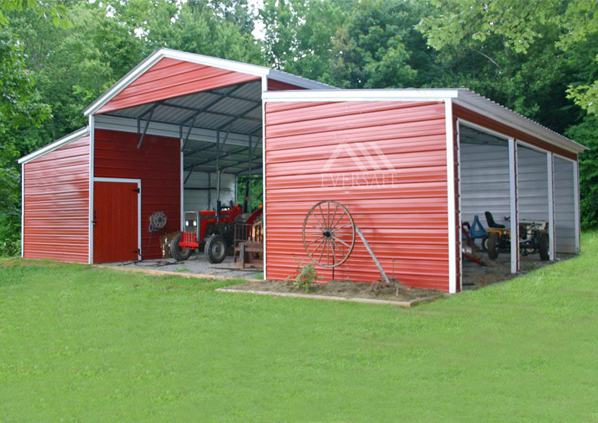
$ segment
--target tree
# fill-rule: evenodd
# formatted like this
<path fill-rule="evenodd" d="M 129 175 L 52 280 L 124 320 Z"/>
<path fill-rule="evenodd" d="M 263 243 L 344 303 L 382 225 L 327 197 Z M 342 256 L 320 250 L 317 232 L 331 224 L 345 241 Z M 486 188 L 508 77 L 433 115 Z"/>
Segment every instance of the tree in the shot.
<path fill-rule="evenodd" d="M 567 9 L 564 20 L 567 31 L 563 36 L 561 40 L 561 45 L 565 50 L 569 50 L 573 47 L 580 44 L 587 45 L 587 41 L 591 40 L 595 41 L 598 34 L 598 3 L 591 0 L 576 0 L 571 3 Z M 574 101 L 577 105 L 591 114 L 598 115 L 598 79 L 592 79 L 584 83 L 572 84 L 567 91 L 568 97 Z M 594 56 L 595 62 L 598 62 L 598 54 Z"/>

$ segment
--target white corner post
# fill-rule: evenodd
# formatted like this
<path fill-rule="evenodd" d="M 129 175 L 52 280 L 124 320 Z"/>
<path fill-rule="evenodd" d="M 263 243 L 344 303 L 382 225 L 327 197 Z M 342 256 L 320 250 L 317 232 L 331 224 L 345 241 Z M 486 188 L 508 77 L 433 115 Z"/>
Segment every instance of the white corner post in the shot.
<path fill-rule="evenodd" d="M 89 117 L 89 134 L 90 140 L 89 167 L 90 165 L 89 174 L 89 222 L 88 233 L 89 243 L 88 260 L 89 264 L 93 264 L 94 259 L 93 255 L 94 241 L 93 237 L 94 231 L 94 181 L 94 165 L 95 123 L 94 116 L 92 113 Z"/>
<path fill-rule="evenodd" d="M 515 139 L 509 137 L 509 155 L 510 207 L 510 222 L 511 226 L 510 230 L 511 234 L 511 273 L 517 273 L 519 269 L 520 252 L 519 249 L 519 233 L 517 195 L 517 143 Z"/>
<path fill-rule="evenodd" d="M 22 163 L 21 166 L 21 250 L 20 255 L 22 259 L 24 256 L 24 239 L 25 227 L 24 229 L 25 221 L 25 163 Z"/>
<path fill-rule="evenodd" d="M 448 99 L 445 102 L 445 120 L 446 142 L 447 187 L 448 219 L 448 234 L 449 276 L 449 293 L 456 293 L 458 281 L 457 266 L 457 262 L 459 261 L 460 251 L 457 251 L 457 233 L 455 190 L 455 157 L 454 134 L 452 106 L 452 100 Z"/>
<path fill-rule="evenodd" d="M 580 202 L 579 179 L 579 159 L 578 157 L 573 163 L 574 192 L 575 221 L 575 249 L 576 253 L 580 253 L 581 231 L 580 208 Z"/>
<path fill-rule="evenodd" d="M 267 227 L 268 229 L 267 220 L 267 184 L 266 161 L 266 118 L 264 94 L 268 89 L 268 78 L 264 75 L 261 80 L 262 84 L 262 91 L 261 95 L 262 107 L 262 167 L 263 201 L 263 212 L 262 216 L 263 232 L 263 279 L 267 281 Z"/>
<path fill-rule="evenodd" d="M 182 137 L 180 140 L 181 145 L 180 160 L 180 229 L 182 233 L 185 229 L 184 222 L 184 153 L 183 148 L 184 144 L 184 140 Z"/>
<path fill-rule="evenodd" d="M 555 218 L 555 204 L 554 181 L 554 156 L 552 152 L 547 152 L 547 167 L 548 189 L 548 214 L 549 218 L 548 225 L 549 247 L 549 255 L 550 261 L 554 261 L 556 258 L 556 241 Z"/>
<path fill-rule="evenodd" d="M 457 234 L 459 257 L 459 265 L 458 278 L 459 292 L 463 291 L 463 256 L 462 251 L 463 247 L 462 226 L 462 216 L 461 209 L 462 211 L 461 194 L 461 157 L 460 128 L 459 122 L 457 120 L 455 129 L 456 137 L 456 146 L 457 182 L 457 191 L 456 195 L 457 199 L 457 217 L 458 221 Z"/>

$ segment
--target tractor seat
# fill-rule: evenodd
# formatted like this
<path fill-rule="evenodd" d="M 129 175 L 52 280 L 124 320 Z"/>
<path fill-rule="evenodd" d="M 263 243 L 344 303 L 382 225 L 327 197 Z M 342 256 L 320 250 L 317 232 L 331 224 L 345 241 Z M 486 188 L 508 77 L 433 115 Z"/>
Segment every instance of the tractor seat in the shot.
<path fill-rule="evenodd" d="M 500 229 L 504 229 L 506 225 L 498 224 L 494 221 L 492 213 L 488 211 L 485 212 L 485 218 L 486 216 L 487 223 L 490 228 Z"/>

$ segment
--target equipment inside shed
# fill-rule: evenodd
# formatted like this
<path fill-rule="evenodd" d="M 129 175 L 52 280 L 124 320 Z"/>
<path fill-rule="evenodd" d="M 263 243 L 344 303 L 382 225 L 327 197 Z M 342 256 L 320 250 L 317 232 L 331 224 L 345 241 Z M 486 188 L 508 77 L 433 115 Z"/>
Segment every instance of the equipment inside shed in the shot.
<path fill-rule="evenodd" d="M 163 270 L 187 268 L 189 272 L 231 276 L 241 273 L 261 271 L 263 267 L 262 221 L 262 82 L 257 80 L 104 113 L 96 117 L 96 125 L 101 128 L 117 127 L 121 129 L 134 118 L 137 126 L 128 130 L 141 134 L 139 148 L 143 149 L 144 137 L 148 134 L 161 134 L 176 128 L 181 142 L 182 167 L 181 172 L 182 231 L 168 232 L 164 229 L 149 226 L 154 233 L 149 242 L 160 243 L 163 258 L 159 260 L 144 260 L 133 263 L 139 266 L 159 266 Z M 148 225 L 142 222 L 141 231 L 148 231 Z M 242 225 L 246 232 L 238 230 Z M 142 252 L 148 248 L 142 245 Z"/>

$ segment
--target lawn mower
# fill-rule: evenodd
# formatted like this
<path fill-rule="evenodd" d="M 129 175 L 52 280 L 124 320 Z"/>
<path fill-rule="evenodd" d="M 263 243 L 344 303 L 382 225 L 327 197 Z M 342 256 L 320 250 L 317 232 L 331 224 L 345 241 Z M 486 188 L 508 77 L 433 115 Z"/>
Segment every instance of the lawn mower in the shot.
<path fill-rule="evenodd" d="M 547 232 L 548 228 L 548 222 L 536 220 L 521 220 L 519 223 L 519 243 L 521 254 L 525 256 L 539 253 L 541 260 L 544 261 L 549 260 L 549 237 Z M 485 214 L 489 229 L 487 229 L 487 238 L 483 239 L 483 244 L 488 253 L 489 259 L 496 259 L 499 255 L 500 250 L 510 250 L 511 246 L 511 232 L 505 229 L 505 225 L 499 224 L 494 221 L 493 216 L 488 210 Z M 508 217 L 504 218 L 509 221 Z"/>

